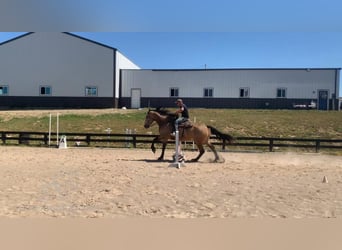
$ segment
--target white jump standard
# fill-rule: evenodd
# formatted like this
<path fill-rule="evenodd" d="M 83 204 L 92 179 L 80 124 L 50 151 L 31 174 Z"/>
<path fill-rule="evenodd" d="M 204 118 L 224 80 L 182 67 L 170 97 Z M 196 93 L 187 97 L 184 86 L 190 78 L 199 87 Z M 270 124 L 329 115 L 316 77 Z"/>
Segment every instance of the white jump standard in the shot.
<path fill-rule="evenodd" d="M 179 150 L 179 133 L 178 128 L 175 132 L 175 149 L 174 162 L 169 165 L 169 167 L 175 167 L 179 169 L 181 167 L 185 167 L 184 161 L 184 157 L 183 156 Z"/>

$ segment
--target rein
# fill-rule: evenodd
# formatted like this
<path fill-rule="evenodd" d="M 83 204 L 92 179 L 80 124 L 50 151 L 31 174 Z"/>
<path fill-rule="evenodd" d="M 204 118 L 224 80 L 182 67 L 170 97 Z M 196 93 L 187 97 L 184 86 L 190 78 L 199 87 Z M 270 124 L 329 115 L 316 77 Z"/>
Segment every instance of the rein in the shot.
<path fill-rule="evenodd" d="M 160 118 L 163 116 L 158 113 L 156 113 L 157 117 L 159 116 L 159 119 L 155 118 L 151 120 L 153 120 L 151 124 L 150 123 L 150 127 L 152 127 L 156 125 L 161 126 L 164 126 L 162 125 L 163 124 L 159 125 L 160 119 Z M 166 121 L 165 125 L 164 123 L 165 126 L 169 126 L 170 123 L 171 125 L 171 121 Z M 157 121 L 158 119 L 159 121 L 159 122 Z"/>
<path fill-rule="evenodd" d="M 154 121 L 150 124 L 150 127 L 155 127 L 153 126 L 157 125 L 157 123 L 158 122 Z"/>

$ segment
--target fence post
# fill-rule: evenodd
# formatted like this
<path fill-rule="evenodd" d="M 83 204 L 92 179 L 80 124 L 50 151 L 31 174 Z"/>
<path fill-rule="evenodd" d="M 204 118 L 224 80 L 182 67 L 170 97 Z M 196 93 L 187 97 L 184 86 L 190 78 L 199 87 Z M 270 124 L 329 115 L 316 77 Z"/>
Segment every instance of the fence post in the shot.
<path fill-rule="evenodd" d="M 91 138 L 89 137 L 92 137 L 88 134 L 87 136 L 86 134 L 86 141 L 88 146 L 90 146 Z"/>
<path fill-rule="evenodd" d="M 320 141 L 318 140 L 316 140 L 316 153 L 318 153 L 320 148 Z"/>
<path fill-rule="evenodd" d="M 137 138 L 135 134 L 137 133 L 137 130 L 135 129 L 133 129 L 133 137 L 132 135 L 133 143 L 133 148 L 137 148 Z"/>
<path fill-rule="evenodd" d="M 133 148 L 136 148 L 136 137 L 135 133 L 132 137 L 133 141 Z"/>
<path fill-rule="evenodd" d="M 20 132 L 19 135 L 18 144 L 24 144 L 28 145 L 29 143 L 30 134 L 25 132 Z"/>
<path fill-rule="evenodd" d="M 49 134 L 44 134 L 44 144 L 47 145 L 48 145 L 49 138 Z"/>
<path fill-rule="evenodd" d="M 224 139 L 222 143 L 222 150 L 224 151 L 226 147 L 226 140 Z"/>
<path fill-rule="evenodd" d="M 271 138 L 269 141 L 269 151 L 272 152 L 273 152 L 274 142 L 273 138 L 272 140 Z"/>
<path fill-rule="evenodd" d="M 3 144 L 6 144 L 6 133 L 5 132 L 1 132 L 1 137 Z"/>

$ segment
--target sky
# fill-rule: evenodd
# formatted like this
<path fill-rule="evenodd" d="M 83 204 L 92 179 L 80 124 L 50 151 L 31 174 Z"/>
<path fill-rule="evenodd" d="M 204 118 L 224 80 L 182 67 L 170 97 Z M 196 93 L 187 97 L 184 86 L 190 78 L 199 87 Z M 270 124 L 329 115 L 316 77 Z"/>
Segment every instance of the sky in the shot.
<path fill-rule="evenodd" d="M 20 3 L 16 0 L 3 0 L 0 4 L 0 43 L 24 33 L 17 31 L 66 31 L 116 48 L 140 67 L 146 69 L 241 68 L 342 68 L 342 0 L 289 0 L 285 1 L 275 0 L 213 0 L 209 1 L 193 0 L 144 0 L 115 0 L 111 1 L 103 0 L 92 1 L 88 0 L 58 1 L 28 0 Z M 342 96 L 342 87 L 340 87 L 340 96 Z"/>

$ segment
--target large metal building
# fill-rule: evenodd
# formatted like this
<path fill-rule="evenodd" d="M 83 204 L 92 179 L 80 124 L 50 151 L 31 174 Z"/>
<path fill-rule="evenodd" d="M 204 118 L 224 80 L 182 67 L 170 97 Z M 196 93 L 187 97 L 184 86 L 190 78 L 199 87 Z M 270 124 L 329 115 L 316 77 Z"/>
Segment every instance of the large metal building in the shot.
<path fill-rule="evenodd" d="M 31 32 L 0 44 L 0 108 L 27 108 L 34 107 L 47 108 L 51 107 L 62 108 L 95 108 L 118 107 L 119 99 L 119 89 L 120 69 L 136 69 L 140 68 L 123 55 L 116 49 L 69 33 L 61 32 L 47 32 L 35 33 Z"/>
<path fill-rule="evenodd" d="M 192 107 L 223 108 L 253 108 L 282 109 L 305 108 L 316 108 L 322 110 L 338 110 L 339 79 L 340 69 L 336 68 L 329 69 L 232 69 L 190 70 L 122 70 L 121 75 L 121 92 L 120 105 L 134 108 L 142 106 L 142 107 L 173 106 L 176 98 L 183 98 L 188 105 Z"/>
<path fill-rule="evenodd" d="M 156 107 L 160 106 L 173 107 L 175 99 L 182 98 L 191 107 L 214 108 L 257 108 L 278 109 L 311 108 L 323 110 L 337 110 L 339 105 L 338 100 L 340 72 L 340 68 L 292 69 L 183 69 L 150 70 L 141 69 L 116 49 L 106 45 L 65 32 L 55 32 L 37 33 L 31 32 L 0 44 L 0 108 L 116 108 L 125 107 L 129 108 Z"/>

